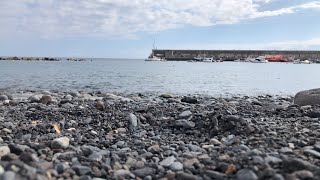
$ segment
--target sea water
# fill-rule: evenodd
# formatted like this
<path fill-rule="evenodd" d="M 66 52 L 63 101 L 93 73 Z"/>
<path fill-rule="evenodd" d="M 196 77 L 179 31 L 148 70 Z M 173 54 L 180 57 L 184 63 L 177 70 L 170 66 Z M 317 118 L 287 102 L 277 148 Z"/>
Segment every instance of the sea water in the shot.
<path fill-rule="evenodd" d="M 255 95 L 259 94 L 286 95 L 292 95 L 299 91 L 307 89 L 320 87 L 320 64 L 260 63 L 225 62 L 219 63 L 181 62 L 174 61 L 160 62 L 147 62 L 143 60 L 123 59 L 95 59 L 80 62 L 68 61 L 51 62 L 45 61 L 0 61 L 0 89 L 5 90 L 59 90 L 63 91 L 74 90 L 97 91 L 127 93 L 162 93 L 185 94 L 204 94 L 216 96 L 231 95 Z"/>

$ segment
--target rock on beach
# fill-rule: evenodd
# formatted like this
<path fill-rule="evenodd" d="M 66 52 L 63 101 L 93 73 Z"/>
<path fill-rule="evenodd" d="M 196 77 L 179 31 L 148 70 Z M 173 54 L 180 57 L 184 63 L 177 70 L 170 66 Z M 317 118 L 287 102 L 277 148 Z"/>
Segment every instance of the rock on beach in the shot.
<path fill-rule="evenodd" d="M 49 104 L 53 101 L 53 98 L 49 95 L 43 95 L 39 101 L 41 103 L 46 105 Z"/>
<path fill-rule="evenodd" d="M 51 143 L 51 147 L 55 149 L 61 149 L 59 148 L 63 149 L 66 149 L 69 145 L 70 140 L 69 139 L 68 137 L 62 137 L 54 139 Z"/>
<path fill-rule="evenodd" d="M 0 101 L 4 101 L 9 100 L 8 96 L 6 95 L 0 95 Z"/>
<path fill-rule="evenodd" d="M 300 106 L 313 105 L 320 104 L 320 88 L 316 89 L 314 89 L 302 91 L 297 93 L 294 98 L 294 103 L 300 105 Z"/>

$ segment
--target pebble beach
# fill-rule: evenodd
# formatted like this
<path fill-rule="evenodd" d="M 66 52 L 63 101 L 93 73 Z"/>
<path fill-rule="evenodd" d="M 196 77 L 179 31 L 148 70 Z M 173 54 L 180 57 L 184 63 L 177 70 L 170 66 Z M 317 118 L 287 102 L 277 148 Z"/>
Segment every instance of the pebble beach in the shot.
<path fill-rule="evenodd" d="M 320 109 L 319 105 L 304 105 L 300 97 L 300 103 L 294 103 L 294 97 L 288 96 L 236 96 L 223 98 L 201 95 L 147 94 L 113 94 L 102 92 L 69 91 L 65 92 L 53 91 L 19 91 L 15 92 L 1 91 L 0 96 L 0 177 L 5 180 L 18 179 L 79 179 L 83 180 L 122 179 L 141 179 L 146 180 L 157 179 L 168 180 L 177 179 L 186 180 L 219 179 L 232 179 L 245 180 L 268 179 L 280 180 L 285 179 L 320 179 L 320 170 L 319 163 L 320 155 L 319 126 Z"/>

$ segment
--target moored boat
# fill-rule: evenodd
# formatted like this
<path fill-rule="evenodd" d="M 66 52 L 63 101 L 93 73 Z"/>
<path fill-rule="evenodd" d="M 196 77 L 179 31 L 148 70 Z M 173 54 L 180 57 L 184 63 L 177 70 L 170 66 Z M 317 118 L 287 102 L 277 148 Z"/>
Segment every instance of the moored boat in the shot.
<path fill-rule="evenodd" d="M 264 58 L 269 62 L 288 62 L 288 58 L 287 58 L 282 55 L 268 55 Z"/>
<path fill-rule="evenodd" d="M 305 60 L 300 63 L 304 64 L 310 64 L 312 63 L 308 60 Z"/>
<path fill-rule="evenodd" d="M 311 64 L 312 62 L 308 60 L 301 60 L 303 61 L 299 60 L 295 60 L 294 59 L 293 64 Z"/>
<path fill-rule="evenodd" d="M 203 58 L 202 61 L 205 62 L 213 62 L 213 58 Z"/>
<path fill-rule="evenodd" d="M 266 63 L 269 61 L 267 60 L 266 60 L 264 56 L 260 56 L 256 58 L 248 58 L 248 61 L 252 63 Z"/>
<path fill-rule="evenodd" d="M 155 56 L 151 56 L 146 59 L 144 60 L 147 61 L 166 61 L 166 59 Z"/>
<path fill-rule="evenodd" d="M 202 61 L 203 58 L 201 57 L 194 57 L 193 60 L 196 61 Z"/>
<path fill-rule="evenodd" d="M 213 62 L 213 57 L 208 58 L 206 57 L 194 57 L 193 60 L 197 62 Z"/>
<path fill-rule="evenodd" d="M 300 64 L 300 59 L 296 60 L 295 61 L 294 59 L 293 64 Z"/>

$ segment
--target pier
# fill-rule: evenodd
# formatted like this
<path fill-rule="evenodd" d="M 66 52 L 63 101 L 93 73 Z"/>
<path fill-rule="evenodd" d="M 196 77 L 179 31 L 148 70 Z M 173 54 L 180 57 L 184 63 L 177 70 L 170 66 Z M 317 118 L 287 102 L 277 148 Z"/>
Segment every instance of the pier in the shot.
<path fill-rule="evenodd" d="M 304 60 L 309 59 L 320 59 L 320 51 L 316 50 L 312 51 L 298 50 L 184 50 L 162 49 L 153 49 L 152 52 L 153 55 L 159 57 L 164 58 L 169 61 L 186 61 L 198 56 L 212 57 L 217 58 L 221 58 L 226 61 L 231 61 L 239 59 L 245 59 L 249 57 L 254 57 L 270 55 L 282 55 L 289 59 L 299 59 Z"/>

